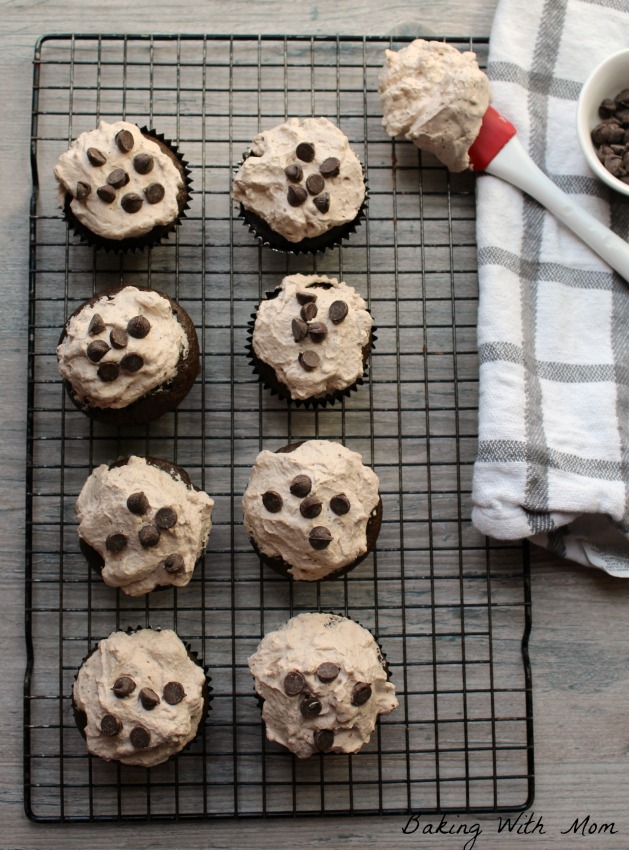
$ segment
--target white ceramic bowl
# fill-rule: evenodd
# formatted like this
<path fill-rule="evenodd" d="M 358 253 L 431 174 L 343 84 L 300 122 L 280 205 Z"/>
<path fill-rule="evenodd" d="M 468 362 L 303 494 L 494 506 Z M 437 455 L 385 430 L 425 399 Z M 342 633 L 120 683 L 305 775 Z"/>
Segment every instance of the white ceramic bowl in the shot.
<path fill-rule="evenodd" d="M 591 131 L 601 120 L 598 113 L 598 107 L 605 98 L 613 98 L 622 90 L 629 87 L 629 49 L 623 49 L 607 58 L 594 69 L 584 84 L 580 93 L 577 106 L 577 133 L 580 145 L 591 169 L 605 183 L 620 193 L 629 196 L 629 185 L 624 183 L 610 173 L 598 159 L 595 147 L 591 139 Z"/>

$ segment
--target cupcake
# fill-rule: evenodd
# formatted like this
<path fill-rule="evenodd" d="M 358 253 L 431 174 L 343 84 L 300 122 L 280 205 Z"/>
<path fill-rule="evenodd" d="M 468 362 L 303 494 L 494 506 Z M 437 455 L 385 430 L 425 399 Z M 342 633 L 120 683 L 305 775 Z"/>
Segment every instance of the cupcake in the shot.
<path fill-rule="evenodd" d="M 184 587 L 189 583 L 197 561 L 205 551 L 212 525 L 211 519 L 214 502 L 206 493 L 193 486 L 186 471 L 176 464 L 160 459 L 131 456 L 109 465 L 102 464 L 92 472 L 84 484 L 76 504 L 80 548 L 91 566 L 99 571 L 105 583 L 135 597 L 145 594 L 157 587 Z"/>
<path fill-rule="evenodd" d="M 248 660 L 257 693 L 263 702 L 262 713 L 268 740 L 279 743 L 304 760 L 317 752 L 354 753 L 369 741 L 379 715 L 391 713 L 398 705 L 394 686 L 388 679 L 388 667 L 378 644 L 368 631 L 351 619 L 333 614 L 304 613 L 294 617 L 277 630 L 266 634 L 255 652 Z"/>
<path fill-rule="evenodd" d="M 283 447 L 276 452 L 262 451 L 256 459 L 243 498 L 244 524 L 254 547 L 264 562 L 280 574 L 297 580 L 314 581 L 341 576 L 359 564 L 374 547 L 380 530 L 382 511 L 378 477 L 371 469 L 363 465 L 361 455 L 335 442 L 323 440 L 311 440 Z"/>
<path fill-rule="evenodd" d="M 153 131 L 125 121 L 109 124 L 102 120 L 97 129 L 82 133 L 60 157 L 53 171 L 59 185 L 60 205 L 69 224 L 80 237 L 91 245 L 114 251 L 134 250 L 155 245 L 172 232 L 185 214 L 190 196 L 190 179 L 187 164 L 173 143 Z"/>
<path fill-rule="evenodd" d="M 251 336 L 248 348 L 253 368 L 265 385 L 282 398 L 299 404 L 324 406 L 349 395 L 363 381 L 369 354 L 374 343 L 373 320 L 362 297 L 351 286 L 325 276 L 296 274 L 284 278 L 281 285 L 259 305 L 250 328 Z"/>
<path fill-rule="evenodd" d="M 84 661 L 76 676 L 72 693 L 72 704 L 76 723 L 87 744 L 89 752 L 107 761 L 150 767 L 160 764 L 179 752 L 194 739 L 209 707 L 209 686 L 203 667 L 174 631 L 145 628 L 128 632 L 118 631 L 101 641 Z"/>
<path fill-rule="evenodd" d="M 390 137 L 403 135 L 421 149 L 433 154 L 453 172 L 459 172 L 471 167 L 468 151 L 480 132 L 482 121 L 491 99 L 488 77 L 479 69 L 474 52 L 462 52 L 450 45 L 440 42 L 417 39 L 399 51 L 386 50 L 384 67 L 379 78 L 379 91 L 383 113 L 383 126 Z"/>
<path fill-rule="evenodd" d="M 339 244 L 354 231 L 363 218 L 366 201 L 366 189 L 363 169 L 343 132 L 327 119 L 322 118 L 290 119 L 285 123 L 256 135 L 233 180 L 233 199 L 240 204 L 240 214 L 260 243 L 278 250 L 295 253 L 314 253 Z"/>
<path fill-rule="evenodd" d="M 58 366 L 69 396 L 78 409 L 95 420 L 116 426 L 146 423 L 177 407 L 191 388 L 200 370 L 199 348 L 195 326 L 183 308 L 165 293 L 136 286 L 126 286 L 97 294 L 82 305 L 70 316 L 61 335 L 57 349 Z"/>

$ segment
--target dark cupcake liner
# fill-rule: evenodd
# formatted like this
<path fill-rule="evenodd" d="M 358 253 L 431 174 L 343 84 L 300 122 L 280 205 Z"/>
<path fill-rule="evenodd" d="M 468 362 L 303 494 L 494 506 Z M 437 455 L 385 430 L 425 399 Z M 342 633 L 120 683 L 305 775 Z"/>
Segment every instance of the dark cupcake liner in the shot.
<path fill-rule="evenodd" d="M 176 375 L 169 381 L 156 387 L 124 408 L 115 408 L 100 407 L 81 400 L 76 394 L 70 382 L 64 379 L 64 385 L 70 399 L 77 409 L 94 420 L 115 427 L 146 424 L 175 409 L 190 391 L 200 371 L 200 350 L 195 326 L 187 312 L 173 299 L 167 294 L 159 290 L 133 284 L 138 289 L 144 291 L 153 291 L 168 301 L 178 321 L 186 334 L 189 346 L 188 355 L 184 358 L 180 357 Z M 65 339 L 67 323 L 84 308 L 95 303 L 104 296 L 112 296 L 126 287 L 122 286 L 99 292 L 78 307 L 68 318 L 59 338 L 58 346 Z"/>
<path fill-rule="evenodd" d="M 376 346 L 377 336 L 377 326 L 373 323 L 368 345 L 363 348 L 363 374 L 353 383 L 347 387 L 322 396 L 314 396 L 307 399 L 296 399 L 292 397 L 289 387 L 278 379 L 276 372 L 273 368 L 256 356 L 253 346 L 253 335 L 259 304 L 247 324 L 247 340 L 245 348 L 248 357 L 248 361 L 255 374 L 259 376 L 264 387 L 274 395 L 298 407 L 313 408 L 324 408 L 351 396 L 364 383 L 369 371 L 369 356 Z M 273 292 L 266 292 L 266 300 L 276 298 L 282 287 L 277 287 Z"/>
<path fill-rule="evenodd" d="M 194 663 L 202 669 L 205 679 L 202 689 L 202 694 L 204 705 L 195 736 L 178 751 L 170 755 L 163 761 L 150 767 L 158 767 L 178 757 L 180 753 L 188 751 L 198 739 L 206 723 L 208 715 L 211 710 L 211 703 L 213 698 L 210 694 L 213 690 L 209 673 L 209 665 L 202 662 L 196 653 L 188 642 L 182 641 L 189 657 Z M 77 707 L 74 697 L 74 690 L 72 687 L 71 696 L 71 705 L 76 726 L 84 740 L 86 740 L 85 730 L 87 725 L 87 717 L 84 711 Z M 143 626 L 139 625 L 135 627 L 128 626 L 125 630 L 119 629 L 127 634 L 131 634 L 146 629 L 157 631 L 161 631 L 161 627 Z M 84 657 L 76 672 L 73 680 L 74 684 L 83 665 L 97 650 L 100 643 L 99 640 Z M 145 769 L 152 769 L 140 764 L 126 764 L 117 759 L 100 759 L 108 763 L 117 764 L 129 768 L 145 767 Z M 96 754 L 90 753 L 94 758 L 102 758 Z"/>
<path fill-rule="evenodd" d="M 298 242 L 292 242 L 274 231 L 265 220 L 240 204 L 238 217 L 242 219 L 244 224 L 257 240 L 260 245 L 281 253 L 290 253 L 295 255 L 306 254 L 315 255 L 341 246 L 343 241 L 349 239 L 366 218 L 369 199 L 369 190 L 364 167 L 361 163 L 365 188 L 365 197 L 354 219 L 344 224 L 335 226 L 319 236 L 306 238 Z M 236 172 L 248 157 L 253 154 L 247 150 L 236 168 Z"/>
<path fill-rule="evenodd" d="M 174 479 L 178 476 L 189 490 L 200 492 L 201 488 L 196 487 L 191 481 L 187 471 L 173 462 L 150 456 L 142 456 L 147 463 L 168 473 Z M 104 566 L 104 560 L 98 552 L 79 535 L 79 547 L 89 566 L 101 577 Z M 150 593 L 156 593 L 176 589 L 184 589 L 187 585 L 182 586 L 170 584 L 156 585 L 156 587 L 141 596 L 129 597 L 136 599 L 144 598 Z M 110 469 L 126 465 L 131 457 L 124 457 L 108 464 Z M 122 586 L 111 585 L 104 583 L 114 591 L 119 590 L 127 596 Z M 203 556 L 202 554 L 196 563 L 200 561 Z"/>
<path fill-rule="evenodd" d="M 78 220 L 70 208 L 72 197 L 69 193 L 65 195 L 63 210 L 63 217 L 76 236 L 84 243 L 96 248 L 102 248 L 105 252 L 122 253 L 140 251 L 153 247 L 169 237 L 181 223 L 186 216 L 186 210 L 189 209 L 191 178 L 191 172 L 188 161 L 184 159 L 176 144 L 154 130 L 144 126 L 139 128 L 141 133 L 157 143 L 162 151 L 169 155 L 180 172 L 185 187 L 180 193 L 178 200 L 179 210 L 177 217 L 169 224 L 155 226 L 152 230 L 141 236 L 127 238 L 120 240 L 109 239 L 96 234 Z"/>
<path fill-rule="evenodd" d="M 351 571 L 367 558 L 375 547 L 381 528 L 383 513 L 383 506 L 382 499 L 379 493 L 378 503 L 372 512 L 367 524 L 366 532 L 367 548 L 365 553 L 350 563 L 318 579 L 309 580 L 303 579 L 295 579 L 289 572 L 293 565 L 284 560 L 281 556 L 272 556 L 264 554 L 250 534 L 249 538 L 252 546 L 261 561 L 267 566 L 283 577 L 291 581 L 309 584 L 314 584 L 325 581 L 339 579 Z M 288 453 L 295 450 L 306 441 L 301 441 L 296 443 L 289 444 L 275 451 L 277 453 Z"/>

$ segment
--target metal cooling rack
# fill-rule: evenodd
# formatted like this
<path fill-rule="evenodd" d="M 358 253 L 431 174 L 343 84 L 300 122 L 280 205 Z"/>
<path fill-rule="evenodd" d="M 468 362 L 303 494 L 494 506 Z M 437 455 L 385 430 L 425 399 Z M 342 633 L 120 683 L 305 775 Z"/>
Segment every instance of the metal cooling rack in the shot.
<path fill-rule="evenodd" d="M 199 818 L 226 816 L 492 811 L 527 807 L 533 799 L 531 682 L 526 647 L 531 622 L 527 549 L 486 540 L 469 524 L 471 473 L 476 444 L 477 370 L 475 327 L 477 296 L 474 181 L 470 174 L 452 175 L 409 143 L 392 141 L 383 133 L 376 88 L 384 47 L 402 45 L 378 38 L 55 35 L 42 38 L 35 50 L 32 129 L 33 197 L 30 236 L 26 601 L 28 664 L 25 686 L 25 807 L 30 818 L 45 821 Z M 378 635 L 389 660 L 401 707 L 381 721 L 369 745 L 355 756 L 324 756 L 300 763 L 280 747 L 266 742 L 246 662 L 262 635 L 298 612 L 318 609 L 349 614 Z M 258 450 L 313 436 L 338 440 L 361 452 L 380 476 L 385 519 L 376 551 L 345 579 L 320 584 L 290 583 L 261 567 L 241 526 L 240 498 Z M 146 427 L 115 431 L 89 421 L 66 400 L 56 368 L 55 345 L 67 314 L 96 291 L 135 281 L 167 291 L 185 306 L 197 325 L 203 353 L 203 374 L 179 410 Z M 200 738 L 174 761 L 153 769 L 122 768 L 89 756 L 73 721 L 69 698 L 75 671 L 90 648 L 114 629 L 146 624 L 174 628 L 209 665 L 214 690 L 211 714 Z M 193 480 L 216 499 L 215 523 L 207 556 L 188 587 L 132 599 L 106 586 L 88 570 L 78 548 L 73 502 L 93 466 L 130 453 L 158 455 L 187 467 Z M 254 134 L 291 116 L 326 115 L 340 125 L 367 169 L 370 188 L 369 218 L 344 247 L 317 258 L 288 258 L 259 248 L 231 209 L 230 186 L 234 167 Z M 97 122 L 122 118 L 153 127 L 179 144 L 192 169 L 194 195 L 187 218 L 173 239 L 145 254 L 118 257 L 93 251 L 68 233 L 57 206 L 52 165 L 71 140 Z M 245 351 L 247 321 L 259 299 L 290 271 L 336 275 L 365 295 L 378 326 L 378 340 L 367 383 L 341 405 L 317 412 L 294 409 L 263 391 L 249 368 Z M 487 40 L 452 40 L 486 61 Z"/>

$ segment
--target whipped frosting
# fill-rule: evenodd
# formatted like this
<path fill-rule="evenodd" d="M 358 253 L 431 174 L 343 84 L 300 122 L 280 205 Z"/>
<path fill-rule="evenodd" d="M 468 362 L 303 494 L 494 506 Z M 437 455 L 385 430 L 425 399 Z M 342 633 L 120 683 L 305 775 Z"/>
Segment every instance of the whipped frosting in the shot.
<path fill-rule="evenodd" d="M 212 525 L 211 519 L 214 502 L 206 493 L 189 487 L 175 471 L 174 476 L 139 457 L 131 456 L 125 465 L 109 468 L 107 463 L 97 467 L 86 480 L 76 503 L 79 537 L 99 554 L 104 561 L 102 577 L 106 584 L 120 588 L 130 596 L 143 595 L 159 585 L 185 586 L 189 583 L 196 563 L 205 550 Z M 164 509 L 174 509 L 174 521 L 170 512 Z M 144 494 L 145 501 L 137 495 Z M 128 502 L 133 493 L 135 498 Z"/>
<path fill-rule="evenodd" d="M 74 707 L 86 715 L 85 735 L 89 752 L 106 760 L 116 759 L 124 764 L 150 767 L 164 762 L 194 738 L 205 708 L 205 676 L 202 668 L 190 658 L 185 646 L 173 630 L 142 629 L 133 633 L 115 632 L 101 642 L 79 669 L 73 688 Z"/>
<path fill-rule="evenodd" d="M 252 141 L 250 153 L 239 168 L 233 182 L 233 199 L 264 220 L 273 231 L 293 243 L 319 236 L 332 228 L 355 219 L 365 197 L 363 169 L 342 131 L 327 119 L 322 117 L 305 119 L 291 118 L 286 123 L 260 133 Z M 328 174 L 320 180 L 322 165 L 331 158 L 338 160 L 338 174 Z M 314 155 L 311 161 L 306 161 L 297 154 L 297 147 L 303 144 L 313 147 Z M 306 198 L 297 205 L 292 205 L 288 200 L 289 187 L 295 187 Z M 299 179 L 289 179 L 284 169 L 297 166 L 301 172 Z M 311 175 L 319 185 L 319 193 L 305 188 Z M 319 209 L 325 193 L 329 196 L 329 209 Z"/>
<path fill-rule="evenodd" d="M 388 681 L 385 663 L 377 643 L 369 632 L 352 620 L 333 614 L 305 613 L 294 617 L 276 631 L 268 633 L 248 661 L 257 692 L 264 701 L 262 712 L 268 739 L 280 743 L 301 758 L 307 758 L 317 751 L 343 753 L 355 752 L 368 742 L 375 727 L 378 715 L 391 713 L 398 705 L 394 685 Z"/>
<path fill-rule="evenodd" d="M 257 311 L 252 340 L 254 353 L 262 361 L 274 369 L 279 381 L 287 386 L 293 399 L 305 399 L 322 396 L 352 386 L 364 373 L 363 349 L 370 345 L 373 320 L 362 297 L 351 286 L 325 276 L 296 274 L 283 278 L 279 294 L 262 302 Z M 302 309 L 306 309 L 303 294 L 315 299 L 312 311 L 316 314 L 301 326 L 302 330 L 323 324 L 326 332 L 322 340 L 316 342 L 309 333 L 296 342 L 292 321 L 300 319 Z M 330 306 L 340 301 L 347 305 L 347 313 L 339 322 L 333 311 L 334 320 L 330 318 Z M 316 366 L 312 369 L 303 367 L 300 357 L 306 350 L 316 353 Z"/>
<path fill-rule="evenodd" d="M 416 39 L 408 46 L 398 51 L 385 50 L 385 64 L 379 79 L 379 91 L 384 116 L 383 125 L 390 136 L 403 135 L 421 149 L 434 154 L 454 173 L 471 167 L 468 152 L 479 132 L 483 118 L 491 99 L 488 77 L 479 69 L 474 52 L 461 52 L 449 44 Z"/>
<path fill-rule="evenodd" d="M 93 303 L 87 303 L 68 320 L 64 338 L 57 348 L 59 370 L 63 378 L 69 381 L 78 400 L 96 407 L 118 409 L 126 407 L 152 390 L 175 377 L 180 360 L 186 359 L 189 349 L 188 339 L 168 300 L 156 291 L 127 286 L 113 294 L 104 294 Z M 143 337 L 133 336 L 134 330 L 129 331 L 129 323 L 138 316 L 149 322 L 150 328 Z M 108 349 L 95 363 L 88 355 L 88 346 L 96 343 Z M 118 367 L 118 373 L 114 380 L 103 380 L 103 364 L 112 364 L 105 369 Z M 112 343 L 112 333 L 115 329 L 123 334 L 120 342 Z M 136 370 L 138 355 L 143 363 Z M 96 324 L 94 316 L 99 316 L 102 321 Z M 125 347 L 115 347 L 123 342 Z M 132 370 L 124 368 L 128 363 Z"/>
<path fill-rule="evenodd" d="M 362 463 L 362 455 L 332 441 L 310 439 L 288 453 L 263 450 L 256 459 L 243 498 L 244 526 L 262 554 L 271 557 L 280 556 L 290 566 L 289 573 L 297 580 L 316 581 L 351 564 L 367 552 L 367 525 L 371 516 L 375 515 L 379 502 L 379 481 L 377 475 Z M 310 542 L 313 529 L 326 529 L 332 538 L 324 548 L 315 548 Z M 310 518 L 303 513 L 306 499 L 320 502 L 320 512 Z M 294 487 L 297 476 L 305 476 L 310 483 L 302 481 L 302 488 Z M 269 499 L 269 493 L 279 496 L 281 508 L 276 498 Z"/>
<path fill-rule="evenodd" d="M 135 124 L 123 121 L 110 124 L 102 120 L 97 129 L 82 133 L 60 157 L 54 169 L 54 174 L 59 183 L 60 207 L 64 205 L 67 193 L 73 196 L 70 207 L 76 218 L 92 232 L 105 238 L 118 241 L 143 235 L 159 225 L 170 225 L 179 215 L 179 196 L 185 185 L 180 171 L 156 142 L 144 136 Z M 128 182 L 114 190 L 115 198 L 111 203 L 105 202 L 98 194 L 98 189 L 108 185 L 107 180 L 116 169 L 122 169 L 128 177 Z M 147 173 L 141 173 L 135 165 L 137 155 L 147 155 L 152 158 L 152 166 Z M 142 203 L 137 211 L 127 212 L 123 199 L 130 194 L 138 195 Z M 122 150 L 115 138 L 123 130 L 133 136 L 133 144 L 126 145 L 129 149 Z M 159 197 L 161 190 L 146 191 L 149 186 L 159 185 L 164 190 L 161 200 L 150 202 L 149 198 Z M 86 198 L 82 197 L 80 183 L 88 187 Z M 95 160 L 94 150 L 102 156 Z M 139 165 L 142 172 L 148 166 Z M 103 165 L 95 164 L 103 158 Z"/>

